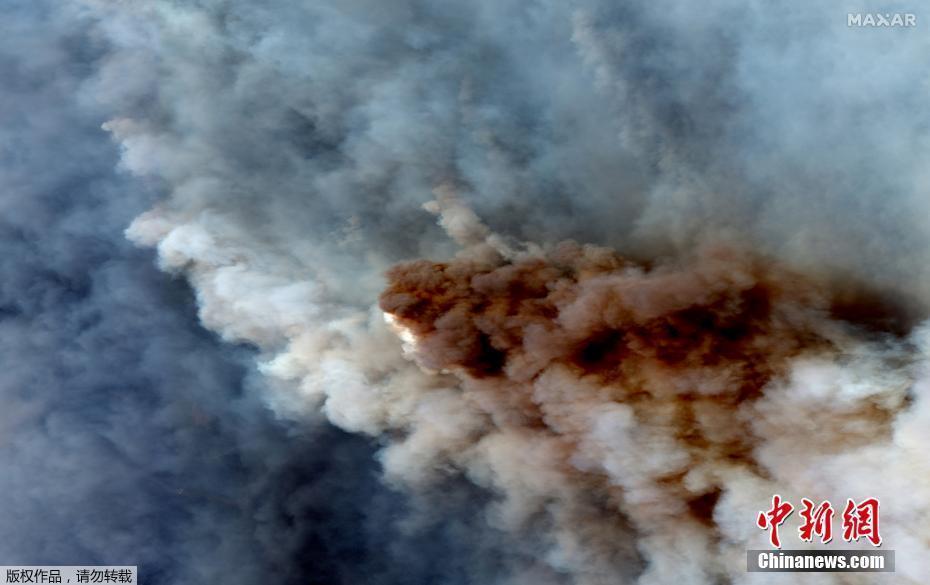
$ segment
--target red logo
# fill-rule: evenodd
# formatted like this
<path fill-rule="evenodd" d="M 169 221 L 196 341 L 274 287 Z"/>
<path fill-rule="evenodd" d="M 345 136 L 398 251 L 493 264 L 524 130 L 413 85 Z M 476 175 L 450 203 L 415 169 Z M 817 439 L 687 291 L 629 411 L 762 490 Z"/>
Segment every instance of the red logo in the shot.
<path fill-rule="evenodd" d="M 770 510 L 766 512 L 760 512 L 757 519 L 757 526 L 762 529 L 771 529 L 770 537 L 771 545 L 777 548 L 781 548 L 778 532 L 778 528 L 787 518 L 793 512 L 793 507 L 790 503 L 782 501 L 779 495 L 774 495 L 772 499 L 772 506 Z"/>
<path fill-rule="evenodd" d="M 849 498 L 843 513 L 843 539 L 849 542 L 857 541 L 864 536 L 875 546 L 880 546 L 882 541 L 879 531 L 879 501 L 875 498 L 868 498 L 857 505 Z"/>
<path fill-rule="evenodd" d="M 857 505 L 852 499 L 848 499 L 842 515 L 842 539 L 847 542 L 855 542 L 865 537 L 873 546 L 880 546 L 882 541 L 879 531 L 879 500 L 871 496 Z M 801 498 L 802 507 L 799 512 L 802 522 L 798 531 L 800 540 L 811 543 L 816 535 L 823 544 L 829 543 L 833 537 L 833 524 L 835 513 L 831 503 L 825 500 L 815 507 L 814 502 L 806 498 Z M 782 500 L 779 495 L 773 495 L 771 507 L 767 510 L 759 512 L 756 523 L 759 528 L 770 531 L 770 541 L 773 547 L 782 548 L 778 529 L 793 512 L 794 506 L 790 503 Z"/>
<path fill-rule="evenodd" d="M 805 520 L 799 529 L 799 535 L 800 539 L 807 542 L 811 542 L 814 534 L 819 536 L 821 542 L 825 544 L 832 540 L 832 525 L 834 514 L 833 508 L 829 501 L 824 501 L 815 509 L 812 501 L 802 497 L 802 502 L 803 508 L 800 512 L 800 516 Z"/>

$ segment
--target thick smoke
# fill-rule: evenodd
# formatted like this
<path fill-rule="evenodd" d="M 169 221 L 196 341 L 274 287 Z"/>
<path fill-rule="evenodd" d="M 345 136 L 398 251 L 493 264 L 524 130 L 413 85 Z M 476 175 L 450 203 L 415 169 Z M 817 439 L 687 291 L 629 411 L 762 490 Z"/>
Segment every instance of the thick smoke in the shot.
<path fill-rule="evenodd" d="M 268 409 L 261 380 L 251 372 L 254 350 L 223 344 L 197 324 L 193 293 L 182 279 L 172 279 L 155 268 L 152 251 L 138 249 L 124 238 L 125 227 L 160 196 L 159 186 L 141 184 L 115 170 L 120 151 L 100 128 L 116 102 L 139 113 L 149 111 L 147 89 L 130 74 L 155 62 L 152 54 L 115 53 L 100 22 L 85 11 L 58 1 L 4 1 L 0 30 L 0 244 L 0 349 L 3 367 L 0 376 L 0 555 L 4 564 L 135 564 L 144 584 L 371 583 L 464 582 L 465 575 L 497 574 L 495 538 L 471 512 L 477 490 L 461 483 L 448 482 L 440 518 L 417 515 L 420 505 L 382 486 L 368 441 L 327 426 L 282 422 Z M 461 538 L 460 533 L 485 534 L 483 546 Z"/>
<path fill-rule="evenodd" d="M 870 10 L 856 2 L 563 2 L 201 1 L 81 2 L 112 46 L 86 95 L 112 113 L 104 126 L 122 147 L 121 167 L 166 196 L 130 224 L 128 238 L 157 248 L 162 269 L 187 276 L 196 292 L 201 322 L 227 340 L 256 346 L 268 404 L 297 427 L 318 425 L 318 412 L 343 429 L 378 438 L 386 481 L 428 500 L 462 477 L 475 485 L 474 498 L 456 502 L 484 518 L 455 535 L 481 558 L 464 577 L 476 583 L 763 583 L 770 577 L 743 573 L 745 549 L 766 546 L 753 518 L 775 492 L 791 500 L 881 497 L 885 543 L 899 552 L 898 580 L 918 583 L 927 571 L 927 531 L 912 520 L 930 512 L 930 487 L 925 483 L 926 346 L 923 322 L 930 307 L 926 183 L 928 114 L 922 103 L 930 56 L 923 30 L 847 28 L 846 13 Z M 799 582 L 871 582 L 871 577 L 811 575 Z M 499 557 L 482 554 L 490 534 Z M 892 2 L 882 10 L 914 9 Z"/>
<path fill-rule="evenodd" d="M 799 274 L 726 245 L 705 244 L 687 258 L 647 267 L 629 262 L 608 249 L 565 242 L 544 253 L 503 254 L 483 242 L 451 262 L 414 261 L 391 268 L 380 305 L 409 344 L 408 350 L 424 370 L 450 373 L 460 380 L 462 408 L 479 412 L 482 420 L 448 457 L 463 469 L 506 494 L 506 518 L 550 512 L 560 531 L 584 542 L 557 556 L 584 583 L 608 583 L 617 576 L 606 563 L 633 538 L 649 564 L 641 583 L 714 582 L 740 578 L 747 536 L 741 522 L 753 516 L 752 504 L 789 487 L 803 492 L 805 480 L 795 465 L 821 457 L 854 457 L 862 447 L 889 443 L 894 417 L 907 405 L 914 349 L 892 338 L 872 340 L 872 322 L 843 321 L 834 316 L 845 304 Z M 815 453 L 792 446 L 785 462 L 772 460 L 768 451 L 787 437 L 803 437 L 804 445 L 815 445 Z M 842 499 L 824 476 L 810 491 Z M 527 454 L 541 451 L 545 456 L 527 465 Z M 851 379 L 830 380 L 843 367 Z M 636 531 L 616 518 L 627 517 Z"/>

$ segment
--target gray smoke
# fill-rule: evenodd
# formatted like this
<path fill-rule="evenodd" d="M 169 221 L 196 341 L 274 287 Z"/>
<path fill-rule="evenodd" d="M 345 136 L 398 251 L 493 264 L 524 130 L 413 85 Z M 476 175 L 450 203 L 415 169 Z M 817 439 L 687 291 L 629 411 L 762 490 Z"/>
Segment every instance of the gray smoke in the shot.
<path fill-rule="evenodd" d="M 729 229 L 751 238 L 758 246 L 799 263 L 870 280 L 914 297 L 927 294 L 920 252 L 924 247 L 921 146 L 927 121 L 920 105 L 920 81 L 927 68 L 924 36 L 912 28 L 889 31 L 847 28 L 846 13 L 866 9 L 856 4 L 726 3 L 688 7 L 672 2 L 644 3 L 404 3 L 387 8 L 382 3 L 357 1 L 303 6 L 278 1 L 255 6 L 228 2 L 146 6 L 144 30 L 122 33 L 130 55 L 158 55 L 161 68 L 156 84 L 162 107 L 156 117 L 124 114 L 134 122 L 111 126 L 125 141 L 128 167 L 168 179 L 177 187 L 169 210 L 236 216 L 237 225 L 275 225 L 279 240 L 326 242 L 327 252 L 387 259 L 432 253 L 441 237 L 416 209 L 440 183 L 454 183 L 460 197 L 497 231 L 527 240 L 554 241 L 568 237 L 655 254 L 655 250 L 689 245 L 697 232 Z M 152 69 L 140 63 L 132 77 Z"/>
<path fill-rule="evenodd" d="M 251 502 L 302 502 L 289 520 L 254 528 L 255 515 L 188 506 L 194 536 L 170 541 L 183 550 L 182 575 L 205 556 L 217 572 L 247 551 L 255 570 L 286 558 L 289 568 L 334 563 L 326 582 L 639 583 L 766 582 L 741 571 L 740 553 L 766 541 L 752 520 L 774 491 L 796 499 L 882 496 L 887 541 L 902 558 L 898 578 L 920 583 L 926 563 L 926 531 L 905 521 L 930 509 L 930 490 L 924 483 L 926 318 L 930 303 L 926 184 L 928 112 L 921 104 L 930 62 L 925 30 L 847 28 L 846 14 L 878 9 L 858 2 L 557 2 L 195 1 L 70 0 L 49 10 L 61 23 L 50 54 L 20 35 L 9 43 L 34 66 L 69 71 L 41 108 L 31 87 L 23 107 L 46 113 L 68 103 L 99 155 L 106 189 L 79 183 L 101 201 L 79 206 L 60 243 L 29 267 L 70 259 L 86 273 L 103 218 L 138 244 L 157 248 L 159 267 L 191 283 L 201 322 L 228 343 L 249 345 L 257 364 L 230 410 L 227 383 L 166 332 L 171 366 L 195 389 L 172 397 L 208 409 L 230 436 L 189 437 L 183 445 L 234 445 Z M 714 397 L 762 359 L 749 350 L 729 370 L 693 366 L 673 375 L 649 361 L 649 337 L 638 346 L 645 406 L 628 407 L 629 382 L 595 376 L 560 343 L 564 333 L 573 342 L 704 307 L 730 318 L 755 286 L 774 291 L 774 315 L 750 322 L 775 357 L 752 401 L 698 417 L 703 433 L 737 424 L 750 436 L 739 465 L 687 450 L 664 414 L 694 389 Z M 345 467 L 332 471 L 341 483 L 365 474 L 365 489 L 331 498 L 291 474 L 284 495 L 260 471 L 270 455 L 286 470 L 297 452 L 324 463 L 344 444 Z M 357 518 L 386 513 L 397 496 L 372 480 L 367 445 L 328 428 L 319 413 L 340 428 L 376 440 L 386 483 L 410 495 L 415 514 L 398 529 Z M 110 294 L 95 301 L 131 342 L 168 313 L 234 380 L 243 377 L 223 348 L 197 338 L 182 314 L 158 310 L 138 323 L 111 309 Z M 354 554 L 322 554 L 302 564 L 303 546 L 317 525 L 357 527 Z M 529 290 L 554 292 L 534 330 L 489 309 Z M 40 156 L 75 164 L 56 134 L 72 120 L 40 118 L 51 140 Z M 108 238 L 95 267 L 119 249 L 125 269 L 149 274 L 144 256 Z M 389 266 L 423 256 L 443 262 L 391 270 L 401 294 L 377 305 Z M 668 521 L 675 509 L 709 494 L 715 502 L 685 526 Z M 207 552 L 217 533 L 292 543 L 281 548 L 225 539 L 221 553 Z M 90 123 L 107 130 L 121 149 L 118 179 L 110 174 L 111 156 Z M 30 189 L 67 172 L 39 173 L 40 161 L 24 166 Z M 46 211 L 11 211 L 45 230 L 43 213 L 71 217 L 50 202 Z M 219 469 L 201 478 L 205 494 L 231 488 Z M 50 330 L 59 337 L 78 310 L 65 304 Z M 53 406 L 19 407 L 28 428 Z M 184 478 L 199 457 L 169 466 L 169 474 Z M 156 286 L 126 275 L 140 295 Z M 529 402 L 543 412 L 543 424 L 526 415 Z M 893 1 L 882 11 L 913 11 L 915 7 Z M 126 407 L 156 417 L 161 405 Z M 373 552 L 398 532 L 385 557 Z M 317 523 L 309 509 L 336 515 Z M 264 404 L 281 420 L 262 419 Z M 837 582 L 816 574 L 805 583 Z M 506 316 L 524 315 L 518 302 Z"/>
<path fill-rule="evenodd" d="M 193 294 L 186 283 L 156 270 L 153 252 L 135 247 L 122 234 L 132 219 L 164 195 L 160 184 L 137 181 L 116 170 L 119 150 L 101 128 L 115 102 L 138 113 L 152 111 L 152 96 L 131 80 L 134 60 L 115 52 L 102 24 L 84 9 L 63 2 L 5 2 L 0 27 L 0 241 L 3 253 L 0 262 L 0 495 L 0 557 L 4 564 L 137 564 L 144 584 L 281 583 L 378 583 L 465 582 L 465 574 L 494 574 L 503 555 L 492 547 L 496 539 L 473 515 L 469 505 L 482 494 L 462 482 L 449 482 L 444 500 L 427 504 L 446 511 L 439 519 L 418 512 L 421 504 L 383 486 L 372 454 L 377 446 L 324 424 L 298 425 L 281 420 L 267 406 L 262 382 L 251 372 L 254 349 L 224 344 L 197 324 Z M 485 533 L 485 545 L 474 545 L 461 534 Z M 419 556 L 412 551 L 443 552 Z"/>

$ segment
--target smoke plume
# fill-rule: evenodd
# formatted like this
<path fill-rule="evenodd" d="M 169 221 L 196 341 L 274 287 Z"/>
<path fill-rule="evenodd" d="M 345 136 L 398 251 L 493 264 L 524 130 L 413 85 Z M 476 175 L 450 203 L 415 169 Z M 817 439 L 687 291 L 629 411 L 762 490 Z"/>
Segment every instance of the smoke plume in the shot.
<path fill-rule="evenodd" d="M 503 495 L 502 514 L 514 527 L 535 514 L 549 515 L 562 537 L 551 552 L 554 566 L 573 573 L 578 583 L 608 583 L 619 574 L 634 580 L 637 564 L 613 568 L 619 552 L 638 546 L 648 565 L 639 583 L 738 581 L 746 536 L 739 523 L 753 515 L 741 499 L 805 486 L 796 469 L 773 462 L 765 451 L 789 437 L 799 437 L 816 452 L 788 451 L 795 465 L 818 458 L 852 458 L 864 447 L 891 443 L 892 422 L 908 403 L 914 353 L 906 341 L 886 333 L 876 338 L 871 314 L 863 322 L 831 291 L 770 261 L 727 245 L 705 244 L 685 258 L 648 266 L 636 264 L 605 248 L 564 242 L 545 252 L 503 253 L 481 242 L 449 262 L 414 261 L 391 268 L 380 304 L 422 370 L 456 376 L 462 405 L 482 417 L 447 455 L 458 467 Z M 857 385 L 817 380 L 848 367 L 860 381 Z M 817 484 L 807 489 L 838 498 L 842 495 Z"/>
<path fill-rule="evenodd" d="M 151 53 L 116 52 L 105 31 L 118 32 L 120 24 L 66 1 L 5 1 L 0 26 L 0 238 L 0 469 L 0 557 L 6 565 L 138 564 L 141 584 L 373 583 L 464 582 L 465 566 L 473 579 L 497 573 L 494 536 L 472 514 L 477 490 L 462 481 L 445 482 L 442 501 L 415 501 L 383 485 L 372 457 L 377 445 L 324 424 L 286 422 L 267 407 L 264 383 L 254 371 L 254 349 L 224 343 L 197 323 L 195 295 L 183 279 L 169 277 L 154 266 L 154 254 L 125 240 L 125 226 L 163 195 L 158 185 L 144 184 L 116 169 L 120 152 L 101 128 L 118 102 L 138 113 L 147 111 L 148 89 L 131 75 L 154 63 Z M 442 516 L 426 516 L 419 508 L 442 509 Z M 478 545 L 461 534 L 483 535 Z"/>
<path fill-rule="evenodd" d="M 156 250 L 160 269 L 190 282 L 201 324 L 250 357 L 249 402 L 231 413 L 213 384 L 200 383 L 191 400 L 210 403 L 234 440 L 248 498 L 288 512 L 269 524 L 262 505 L 205 513 L 185 554 L 207 557 L 217 532 L 261 535 L 226 545 L 219 557 L 235 564 L 244 550 L 257 550 L 243 583 L 284 558 L 289 579 L 304 568 L 331 567 L 320 579 L 332 583 L 680 584 L 781 582 L 766 574 L 745 573 L 745 550 L 768 546 L 754 519 L 776 493 L 791 501 L 879 497 L 885 545 L 897 551 L 899 582 L 920 583 L 930 569 L 930 533 L 919 519 L 930 513 L 926 458 L 930 271 L 926 162 L 930 119 L 923 96 L 930 65 L 929 37 L 917 29 L 848 28 L 846 14 L 870 9 L 858 3 L 625 1 L 434 1 L 68 0 L 61 9 L 93 31 L 79 46 L 95 48 L 91 72 L 69 89 L 119 147 L 119 191 L 135 202 L 114 220 L 133 243 Z M 286 489 L 254 479 L 268 459 L 289 470 L 295 456 L 351 462 L 322 492 L 302 487 L 306 474 L 282 472 Z M 313 532 L 333 525 L 350 527 L 326 541 L 335 551 L 305 560 Z M 872 583 L 874 576 L 810 574 L 792 583 Z M 275 414 L 268 433 L 232 422 L 267 409 Z M 371 480 L 369 443 L 375 445 L 382 476 Z M 362 489 L 337 497 L 358 475 L 368 478 Z M 205 491 L 221 490 L 226 476 L 218 469 Z M 177 561 L 180 575 L 196 574 L 192 561 Z M 141 272 L 140 251 L 120 251 Z M 210 356 L 231 351 L 205 341 Z M 893 1 L 884 10 L 914 9 Z"/>

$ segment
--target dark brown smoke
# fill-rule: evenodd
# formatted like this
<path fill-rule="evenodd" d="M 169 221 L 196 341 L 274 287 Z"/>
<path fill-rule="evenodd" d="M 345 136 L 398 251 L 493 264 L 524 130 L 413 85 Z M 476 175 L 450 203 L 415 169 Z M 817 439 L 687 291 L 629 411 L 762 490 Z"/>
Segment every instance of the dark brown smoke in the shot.
<path fill-rule="evenodd" d="M 701 525 L 712 526 L 715 506 L 721 495 L 722 485 L 685 486 L 685 474 L 696 466 L 740 467 L 764 478 L 766 472 L 756 461 L 751 407 L 773 383 L 784 381 L 790 361 L 803 356 L 837 359 L 847 339 L 873 331 L 886 316 L 862 312 L 855 294 L 833 294 L 814 281 L 762 257 L 724 246 L 704 246 L 688 259 L 649 266 L 638 265 L 609 250 L 568 242 L 543 255 L 513 259 L 480 260 L 461 258 L 448 262 L 414 261 L 396 266 L 387 273 L 388 285 L 380 298 L 380 307 L 415 337 L 415 357 L 424 368 L 456 374 L 463 380 L 462 389 L 491 416 L 498 428 L 535 432 L 562 442 L 566 448 L 562 468 L 580 476 L 576 459 L 588 441 L 590 413 L 620 404 L 631 408 L 637 425 L 667 440 L 688 457 L 685 465 L 674 464 L 647 479 L 664 500 L 677 503 L 659 514 L 685 514 Z M 885 405 L 865 404 L 849 417 L 868 422 L 869 438 L 887 431 L 892 414 Z M 547 372 L 557 371 L 566 386 L 542 391 L 536 382 Z M 611 478 L 601 487 L 621 500 L 624 496 L 624 481 Z M 641 509 L 631 512 L 634 521 L 655 522 L 654 514 Z M 843 438 L 848 446 L 856 443 L 853 431 Z"/>

